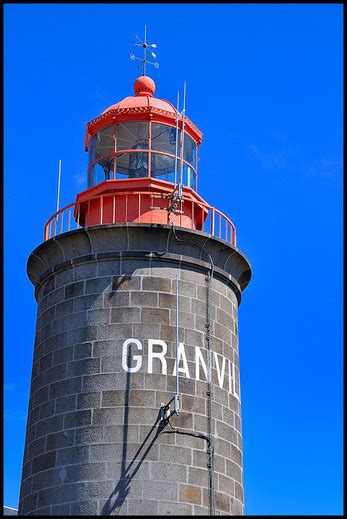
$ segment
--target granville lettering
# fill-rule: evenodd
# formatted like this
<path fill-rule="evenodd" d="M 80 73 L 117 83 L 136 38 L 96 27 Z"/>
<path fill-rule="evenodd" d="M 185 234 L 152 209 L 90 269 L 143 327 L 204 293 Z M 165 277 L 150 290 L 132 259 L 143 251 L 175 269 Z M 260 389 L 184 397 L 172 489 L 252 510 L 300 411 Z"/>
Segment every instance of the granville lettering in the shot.
<path fill-rule="evenodd" d="M 130 373 L 135 373 L 143 369 L 143 355 L 147 355 L 148 360 L 147 365 L 147 372 L 151 374 L 155 372 L 164 375 L 168 375 L 168 369 L 166 357 L 168 348 L 165 341 L 156 339 L 148 339 L 147 351 L 145 351 L 140 340 L 132 338 L 124 340 L 122 351 L 122 367 L 125 372 Z M 194 356 L 195 369 L 191 371 L 188 365 L 184 343 L 180 342 L 178 349 L 178 368 L 175 360 L 173 370 L 169 375 L 176 376 L 177 370 L 180 375 L 189 379 L 194 378 L 198 380 L 206 381 L 208 375 L 207 368 L 206 351 L 195 345 L 195 358 Z M 236 377 L 238 373 L 238 369 L 231 360 L 213 351 L 212 360 L 212 371 L 215 370 L 216 378 L 214 382 L 240 400 L 240 396 L 236 389 Z M 156 370 L 154 372 L 154 366 L 156 366 Z"/>

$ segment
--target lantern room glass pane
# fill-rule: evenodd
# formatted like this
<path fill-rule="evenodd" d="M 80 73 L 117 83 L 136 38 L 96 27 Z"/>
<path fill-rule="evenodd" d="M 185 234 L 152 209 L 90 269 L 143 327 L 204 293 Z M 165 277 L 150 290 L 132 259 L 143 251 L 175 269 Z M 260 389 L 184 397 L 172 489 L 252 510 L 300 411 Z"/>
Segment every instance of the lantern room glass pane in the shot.
<path fill-rule="evenodd" d="M 152 123 L 151 144 L 151 149 L 156 150 L 163 151 L 175 155 L 176 151 L 176 128 L 167 125 L 156 123 Z M 179 149 L 177 151 L 179 154 Z"/>
<path fill-rule="evenodd" d="M 185 161 L 192 165 L 195 170 L 196 168 L 196 145 L 192 138 L 187 134 L 185 132 L 184 137 L 184 144 L 183 157 Z"/>
<path fill-rule="evenodd" d="M 104 181 L 105 179 L 105 175 L 102 167 L 100 164 L 96 163 L 93 167 L 92 180 L 92 185 L 95 185 Z"/>
<path fill-rule="evenodd" d="M 149 131 L 147 122 L 128 122 L 130 123 L 121 124 L 117 125 L 117 132 L 116 136 L 117 140 L 116 144 L 117 148 L 117 151 L 123 150 L 138 149 L 148 149 L 148 143 L 149 145 L 148 137 Z"/>
<path fill-rule="evenodd" d="M 133 153 L 126 153 L 118 154 L 116 158 L 116 178 L 118 179 L 124 176 L 128 178 L 142 178 L 148 176 L 148 152 L 135 152 Z"/>
<path fill-rule="evenodd" d="M 93 138 L 94 141 L 93 146 L 93 153 L 94 157 L 93 160 L 96 160 L 101 157 L 114 153 L 115 149 L 115 145 L 114 136 L 115 126 L 111 126 L 95 134 Z"/>
<path fill-rule="evenodd" d="M 191 188 L 196 191 L 196 173 L 191 167 L 186 164 L 184 164 L 182 170 L 182 181 L 183 185 Z"/>
<path fill-rule="evenodd" d="M 90 138 L 88 146 L 89 156 L 89 164 L 90 164 L 94 161 L 95 151 L 95 136 L 94 136 Z"/>
<path fill-rule="evenodd" d="M 110 157 L 100 161 L 93 166 L 92 173 L 92 186 L 102 182 L 106 180 L 113 180 L 113 169 L 114 157 Z"/>
<path fill-rule="evenodd" d="M 170 182 L 175 183 L 175 158 L 169 156 L 156 153 L 152 151 L 151 156 L 151 177 Z M 177 172 L 179 171 L 179 167 L 180 161 L 178 161 L 177 166 Z M 177 177 L 178 179 L 178 172 Z"/>

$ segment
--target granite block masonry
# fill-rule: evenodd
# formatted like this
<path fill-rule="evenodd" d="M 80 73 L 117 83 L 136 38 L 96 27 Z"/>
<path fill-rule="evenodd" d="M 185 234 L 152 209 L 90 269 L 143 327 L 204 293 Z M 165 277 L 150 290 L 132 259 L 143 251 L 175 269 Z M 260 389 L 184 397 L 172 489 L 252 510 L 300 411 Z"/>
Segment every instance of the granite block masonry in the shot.
<path fill-rule="evenodd" d="M 213 492 L 216 515 L 243 515 L 243 486 L 241 404 L 237 315 L 242 291 L 250 280 L 250 266 L 242 252 L 223 241 L 201 232 L 178 228 L 175 237 L 170 226 L 143 224 L 113 224 L 80 229 L 60 235 L 41 244 L 28 259 L 28 274 L 35 287 L 38 311 L 19 507 L 19 515 L 191 515 L 210 514 L 211 490 L 207 435 L 208 425 L 206 314 L 207 310 L 207 278 L 213 261 L 213 273 L 209 293 L 209 314 L 211 319 L 212 431 L 214 451 L 213 476 Z M 180 376 L 181 412 L 162 427 L 159 408 L 171 400 L 175 391 L 177 368 Z M 179 361 L 176 366 L 176 277 L 179 281 Z"/>

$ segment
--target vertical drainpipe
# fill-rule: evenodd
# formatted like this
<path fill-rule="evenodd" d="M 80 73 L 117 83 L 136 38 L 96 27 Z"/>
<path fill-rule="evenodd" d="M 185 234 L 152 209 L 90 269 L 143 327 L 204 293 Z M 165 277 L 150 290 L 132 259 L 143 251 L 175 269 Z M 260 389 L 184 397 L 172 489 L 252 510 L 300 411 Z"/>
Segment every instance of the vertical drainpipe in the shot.
<path fill-rule="evenodd" d="M 208 458 L 209 480 L 209 491 L 210 515 L 215 515 L 215 488 L 214 453 L 214 445 L 212 427 L 212 359 L 211 336 L 210 298 L 211 272 L 210 270 L 206 277 L 206 332 L 207 354 L 207 405 L 208 427 L 208 434 L 209 442 L 207 450 L 209 459 Z"/>

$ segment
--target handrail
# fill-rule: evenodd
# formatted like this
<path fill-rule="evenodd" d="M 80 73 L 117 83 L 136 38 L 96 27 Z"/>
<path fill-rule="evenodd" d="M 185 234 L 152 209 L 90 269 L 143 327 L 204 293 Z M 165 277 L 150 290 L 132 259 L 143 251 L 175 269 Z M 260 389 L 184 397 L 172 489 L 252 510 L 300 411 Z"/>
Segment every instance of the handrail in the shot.
<path fill-rule="evenodd" d="M 116 223 L 117 207 L 117 198 L 124 197 L 126 202 L 124 223 L 128 223 L 135 220 L 132 212 L 132 220 L 128 219 L 128 196 L 137 196 L 138 219 L 141 223 L 141 215 L 142 197 L 146 197 L 167 199 L 167 195 L 158 192 L 140 191 L 123 191 L 125 192 L 109 193 L 103 194 L 86 201 L 74 202 L 69 204 L 53 214 L 46 222 L 44 228 L 44 240 L 46 241 L 53 237 L 75 229 L 84 227 L 80 225 L 81 205 L 88 202 L 88 213 L 91 201 L 100 201 L 100 225 L 103 225 L 104 217 L 104 199 L 112 197 L 112 223 Z M 185 205 L 191 204 L 191 213 L 193 223 L 196 212 L 196 206 L 201 209 L 205 209 L 206 213 L 203 218 L 202 230 L 229 243 L 236 247 L 236 228 L 229 218 L 217 209 L 205 203 L 195 201 L 188 199 L 184 199 L 182 205 L 183 215 Z M 71 213 L 76 217 L 71 219 Z"/>

